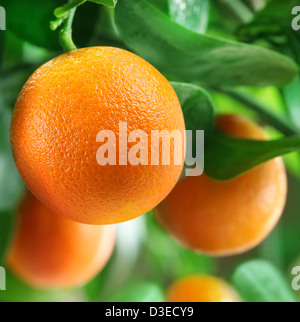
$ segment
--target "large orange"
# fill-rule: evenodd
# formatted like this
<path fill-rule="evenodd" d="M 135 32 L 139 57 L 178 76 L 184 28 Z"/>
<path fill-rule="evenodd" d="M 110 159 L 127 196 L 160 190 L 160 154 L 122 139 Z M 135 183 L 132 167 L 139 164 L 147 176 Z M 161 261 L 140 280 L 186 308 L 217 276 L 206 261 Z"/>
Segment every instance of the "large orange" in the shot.
<path fill-rule="evenodd" d="M 218 278 L 210 276 L 204 275 L 196 275 L 194 276 L 189 276 L 181 279 L 172 284 L 168 289 L 167 296 L 167 301 L 170 302 L 239 302 L 241 301 L 239 296 L 233 287 L 232 287 L 224 281 Z"/>
<path fill-rule="evenodd" d="M 37 200 L 30 192 L 19 207 L 18 226 L 7 260 L 9 266 L 16 275 L 31 286 L 38 288 L 61 288 L 77 286 L 84 284 L 94 277 L 106 264 L 112 253 L 115 242 L 115 226 L 95 226 L 76 223 L 54 213 Z"/>
<path fill-rule="evenodd" d="M 183 244 L 192 249 L 213 256 L 228 256 L 246 252 L 259 244 L 271 231 L 277 223 L 284 209 L 287 191 L 287 179 L 284 165 L 281 158 L 276 158 L 230 181 L 220 182 L 203 175 L 199 177 L 186 177 L 177 185 L 171 193 L 155 210 L 156 217 L 163 227 Z M 242 117 L 231 115 L 224 115 L 217 118 L 217 129 L 237 137 L 261 140 L 267 139 L 267 135 L 261 128 L 251 121 Z"/>
<path fill-rule="evenodd" d="M 105 130 L 113 131 L 116 135 L 117 146 L 119 139 L 119 122 L 127 122 L 128 131 L 142 130 L 150 136 L 151 130 L 180 130 L 183 135 L 185 128 L 181 106 L 175 93 L 168 81 L 152 66 L 141 58 L 127 51 L 109 47 L 94 47 L 77 50 L 58 57 L 39 68 L 26 83 L 17 101 L 13 115 L 11 130 L 11 141 L 16 164 L 23 179 L 35 196 L 55 212 L 75 221 L 88 224 L 109 224 L 123 222 L 144 214 L 153 208 L 167 196 L 179 178 L 183 165 L 150 165 L 130 165 L 112 165 L 100 166 L 96 159 L 97 151 L 102 144 L 96 142 L 98 132 Z M 174 144 L 171 143 L 171 159 L 173 159 Z M 117 160 L 119 160 L 119 149 L 117 148 Z M 130 143 L 128 149 L 136 144 Z"/>

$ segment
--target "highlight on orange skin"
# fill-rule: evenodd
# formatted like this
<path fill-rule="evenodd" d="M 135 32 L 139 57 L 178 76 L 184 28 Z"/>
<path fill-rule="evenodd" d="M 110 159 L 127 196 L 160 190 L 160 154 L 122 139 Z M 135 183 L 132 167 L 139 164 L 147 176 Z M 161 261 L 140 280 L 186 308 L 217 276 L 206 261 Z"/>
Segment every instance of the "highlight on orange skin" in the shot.
<path fill-rule="evenodd" d="M 167 292 L 167 302 L 240 302 L 241 300 L 235 289 L 228 284 L 224 281 L 218 278 L 210 276 L 204 275 L 196 275 L 194 276 L 189 276 L 181 279 L 172 284 L 169 288 Z"/>
<path fill-rule="evenodd" d="M 180 181 L 169 195 L 154 211 L 155 216 L 159 223 L 176 239 L 185 246 L 196 251 L 212 256 L 230 256 L 240 254 L 252 249 L 262 242 L 269 234 L 278 222 L 284 209 L 287 192 L 287 179 L 284 165 L 281 158 L 276 158 L 259 166 L 244 174 L 230 181 L 222 182 L 209 178 L 205 174 L 199 177 L 186 177 Z M 243 117 L 232 115 L 220 115 L 216 121 L 216 126 L 220 130 L 236 137 L 263 140 L 267 139 L 266 133 L 258 126 L 251 121 Z"/>
<path fill-rule="evenodd" d="M 13 241 L 12 245 L 8 253 L 7 262 L 10 269 L 22 280 L 30 286 L 40 289 L 68 288 L 82 285 L 86 283 L 90 280 L 103 269 L 110 257 L 114 248 L 116 232 L 115 226 L 93 226 L 81 224 L 68 220 L 61 216 L 55 214 L 41 203 L 29 192 L 25 199 L 21 204 L 18 211 L 18 226 Z"/>

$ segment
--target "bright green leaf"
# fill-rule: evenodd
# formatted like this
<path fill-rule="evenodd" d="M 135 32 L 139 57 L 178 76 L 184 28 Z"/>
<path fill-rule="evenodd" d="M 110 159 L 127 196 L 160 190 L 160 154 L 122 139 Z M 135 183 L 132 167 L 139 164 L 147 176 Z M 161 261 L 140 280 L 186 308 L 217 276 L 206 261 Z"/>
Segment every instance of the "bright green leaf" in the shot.
<path fill-rule="evenodd" d="M 278 270 L 269 263 L 262 260 L 252 260 L 238 267 L 233 276 L 233 284 L 246 302 L 297 302 L 290 286 Z"/>
<path fill-rule="evenodd" d="M 251 86 L 282 85 L 291 81 L 297 75 L 297 67 L 289 58 L 271 51 L 258 47 L 235 42 L 227 41 L 198 34 L 183 27 L 173 21 L 165 14 L 145 0 L 120 0 L 116 8 L 116 25 L 125 44 L 154 65 L 163 72 L 171 76 L 177 77 L 186 81 L 198 81 L 211 85 L 247 85 Z"/>
<path fill-rule="evenodd" d="M 293 82 L 289 84 L 283 89 L 283 93 L 291 120 L 296 125 L 299 130 L 300 128 L 300 76 L 298 75 L 294 80 Z"/>
<path fill-rule="evenodd" d="M 170 15 L 172 19 L 181 25 L 189 29 L 198 33 L 205 33 L 208 25 L 209 16 L 209 12 L 210 0 L 169 0 Z"/>

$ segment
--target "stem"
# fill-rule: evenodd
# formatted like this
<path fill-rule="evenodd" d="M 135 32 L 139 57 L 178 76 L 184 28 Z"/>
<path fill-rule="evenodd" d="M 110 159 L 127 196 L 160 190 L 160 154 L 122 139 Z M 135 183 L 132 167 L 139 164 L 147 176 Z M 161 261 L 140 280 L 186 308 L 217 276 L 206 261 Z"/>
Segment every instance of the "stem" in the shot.
<path fill-rule="evenodd" d="M 249 107 L 253 110 L 260 114 L 260 115 L 266 122 L 271 124 L 281 132 L 284 134 L 289 136 L 294 135 L 299 135 L 296 129 L 278 115 L 276 113 L 272 112 L 270 108 L 261 104 L 261 103 L 255 100 L 248 95 L 239 92 L 234 90 L 224 89 L 217 89 L 217 91 L 226 94 L 230 96 L 236 100 Z"/>
<path fill-rule="evenodd" d="M 75 8 L 76 8 L 87 1 L 88 0 L 71 0 L 70 2 L 65 5 L 61 7 L 56 8 L 54 12 L 54 14 L 57 18 L 61 18 L 65 16 L 68 12 Z"/>
<path fill-rule="evenodd" d="M 72 36 L 72 25 L 74 18 L 76 10 L 76 6 L 75 8 L 69 11 L 63 27 L 61 31 L 59 36 L 60 38 L 60 42 L 65 52 L 76 50 L 77 48 L 73 41 Z"/>

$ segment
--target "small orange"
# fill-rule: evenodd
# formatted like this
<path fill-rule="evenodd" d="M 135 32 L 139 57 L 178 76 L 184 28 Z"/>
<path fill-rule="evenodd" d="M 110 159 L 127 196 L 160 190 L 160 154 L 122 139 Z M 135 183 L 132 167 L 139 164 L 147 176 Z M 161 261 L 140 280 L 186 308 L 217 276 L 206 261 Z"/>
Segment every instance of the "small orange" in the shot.
<path fill-rule="evenodd" d="M 41 203 L 29 192 L 19 208 L 19 221 L 17 230 L 11 247 L 8 253 L 7 260 L 8 265 L 11 269 L 18 277 L 31 286 L 41 289 L 64 288 L 78 286 L 84 284 L 94 277 L 106 264 L 112 253 L 115 242 L 115 226 L 94 226 L 81 224 L 68 220 L 61 216 L 55 214 Z"/>
<path fill-rule="evenodd" d="M 193 276 L 189 276 L 181 279 L 170 286 L 167 293 L 167 302 L 239 302 L 241 301 L 236 291 L 228 284 L 224 281 L 218 278 L 210 276 L 204 275 L 197 275 Z"/>
<path fill-rule="evenodd" d="M 287 179 L 284 165 L 281 158 L 275 158 L 234 179 L 224 182 L 217 181 L 204 175 L 197 177 L 187 177 L 177 184 L 173 191 L 155 210 L 155 215 L 157 219 L 167 231 L 183 244 L 192 249 L 213 256 L 231 256 L 245 252 L 253 248 L 263 241 L 276 225 L 284 209 L 287 192 Z M 216 125 L 218 129 L 236 137 L 263 140 L 267 139 L 266 133 L 261 128 L 251 121 L 242 117 L 231 115 L 224 115 L 217 118 Z"/>
<path fill-rule="evenodd" d="M 88 224 L 113 224 L 129 220 L 144 214 L 152 209 L 167 196 L 175 185 L 181 173 L 184 164 L 177 165 L 171 160 L 171 165 L 152 165 L 149 159 L 149 165 L 118 165 L 98 165 L 96 157 L 98 149 L 104 144 L 96 142 L 97 134 L 101 131 L 111 131 L 115 134 L 117 145 L 119 141 L 119 122 L 127 123 L 128 132 L 135 130 L 142 130 L 149 136 L 153 130 L 172 132 L 177 129 L 184 135 L 185 126 L 182 110 L 175 92 L 168 81 L 151 65 L 141 58 L 127 51 L 109 47 L 93 47 L 76 50 L 55 58 L 38 69 L 28 80 L 19 96 L 13 113 L 11 129 L 11 143 L 16 164 L 21 175 L 29 188 L 38 199 L 55 212 L 77 222 Z M 128 157 L 117 150 L 116 160 Z M 171 159 L 174 153 L 174 145 L 171 140 Z M 136 144 L 131 142 L 128 149 Z M 149 156 L 151 150 L 149 143 Z"/>

